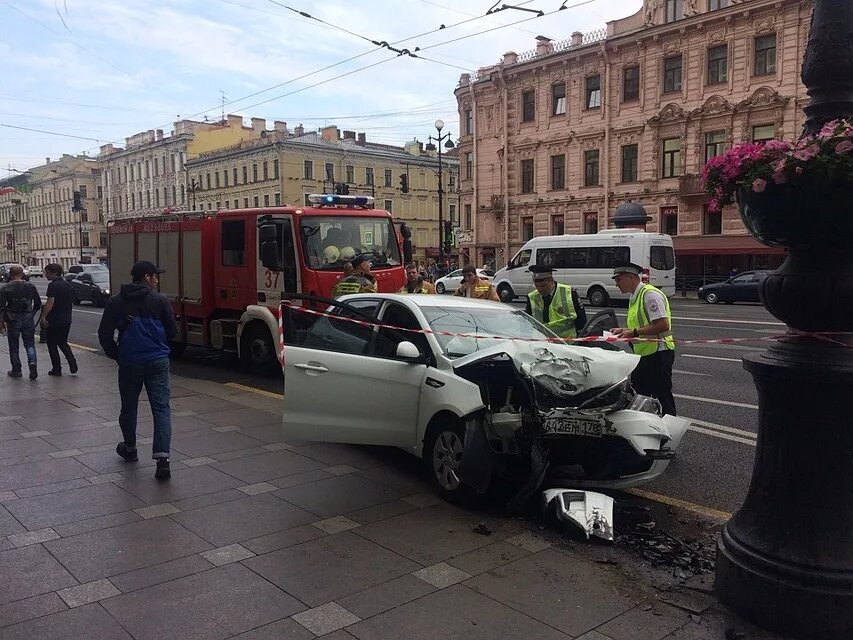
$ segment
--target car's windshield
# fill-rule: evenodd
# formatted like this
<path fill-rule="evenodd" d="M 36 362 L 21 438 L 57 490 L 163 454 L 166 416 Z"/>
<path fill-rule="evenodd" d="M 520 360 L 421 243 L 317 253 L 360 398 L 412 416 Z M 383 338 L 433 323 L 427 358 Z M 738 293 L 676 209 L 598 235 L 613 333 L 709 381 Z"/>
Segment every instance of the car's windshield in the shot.
<path fill-rule="evenodd" d="M 539 340 L 560 339 L 552 331 L 520 310 L 505 309 L 491 307 L 475 308 L 467 308 L 432 306 L 422 306 L 421 308 L 443 351 L 449 358 L 457 358 L 493 346 L 510 338 L 530 340 Z M 469 335 L 447 335 L 438 332 Z"/>
<path fill-rule="evenodd" d="M 107 272 L 98 271 L 90 274 L 94 283 L 100 286 L 109 285 L 109 273 Z"/>
<path fill-rule="evenodd" d="M 360 254 L 369 254 L 374 269 L 401 265 L 400 252 L 390 218 L 380 217 L 334 216 L 312 217 L 303 218 L 301 225 L 301 232 L 306 266 L 312 269 L 341 271 L 344 263 Z"/>
<path fill-rule="evenodd" d="M 95 264 L 90 265 L 83 265 L 83 272 L 107 272 L 108 270 L 107 265 Z"/>

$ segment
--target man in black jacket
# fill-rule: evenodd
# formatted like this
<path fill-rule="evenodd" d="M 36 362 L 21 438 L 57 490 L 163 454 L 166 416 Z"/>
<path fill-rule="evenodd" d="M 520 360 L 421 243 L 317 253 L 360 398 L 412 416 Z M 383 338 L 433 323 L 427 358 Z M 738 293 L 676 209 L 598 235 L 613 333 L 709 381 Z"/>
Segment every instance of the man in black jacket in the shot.
<path fill-rule="evenodd" d="M 35 341 L 35 329 L 34 316 L 41 308 L 41 298 L 35 286 L 23 280 L 24 272 L 22 265 L 14 265 L 9 268 L 9 283 L 0 289 L 0 332 L 7 329 L 11 368 L 7 375 L 14 378 L 22 378 L 22 366 L 19 354 L 20 339 L 22 340 L 27 354 L 30 380 L 34 380 L 38 377 Z"/>
<path fill-rule="evenodd" d="M 44 266 L 44 274 L 49 283 L 46 294 L 47 299 L 42 312 L 41 325 L 44 330 L 52 366 L 47 374 L 51 376 L 61 376 L 61 366 L 60 351 L 65 355 L 71 373 L 75 374 L 78 370 L 77 362 L 68 343 L 68 337 L 72 321 L 73 295 L 70 283 L 63 278 L 63 267 L 55 262 Z"/>
<path fill-rule="evenodd" d="M 153 457 L 157 462 L 155 477 L 161 480 L 171 477 L 169 463 L 171 432 L 169 362 L 170 348 L 169 341 L 175 337 L 177 329 L 171 305 L 165 296 L 156 291 L 162 269 L 147 260 L 135 263 L 131 269 L 132 283 L 122 285 L 120 293 L 112 296 L 106 305 L 98 331 L 100 344 L 109 357 L 118 361 L 118 382 L 122 405 L 119 421 L 124 440 L 117 445 L 116 452 L 127 461 L 137 461 L 136 438 L 138 398 L 144 384 L 149 399 L 154 421 Z M 117 330 L 118 341 L 114 338 Z"/>

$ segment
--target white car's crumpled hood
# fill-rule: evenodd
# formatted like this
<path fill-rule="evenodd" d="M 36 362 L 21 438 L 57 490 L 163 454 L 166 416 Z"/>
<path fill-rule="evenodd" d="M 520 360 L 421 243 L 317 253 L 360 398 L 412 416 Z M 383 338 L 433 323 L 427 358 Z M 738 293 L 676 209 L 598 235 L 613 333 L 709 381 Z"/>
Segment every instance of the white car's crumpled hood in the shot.
<path fill-rule="evenodd" d="M 455 369 L 461 368 L 505 354 L 512 359 L 516 367 L 525 377 L 537 379 L 541 381 L 557 381 L 575 388 L 572 393 L 581 393 L 587 390 L 616 384 L 630 375 L 639 362 L 640 356 L 620 351 L 611 351 L 590 347 L 538 342 L 514 341 L 507 340 L 493 346 L 454 360 L 453 365 Z"/>

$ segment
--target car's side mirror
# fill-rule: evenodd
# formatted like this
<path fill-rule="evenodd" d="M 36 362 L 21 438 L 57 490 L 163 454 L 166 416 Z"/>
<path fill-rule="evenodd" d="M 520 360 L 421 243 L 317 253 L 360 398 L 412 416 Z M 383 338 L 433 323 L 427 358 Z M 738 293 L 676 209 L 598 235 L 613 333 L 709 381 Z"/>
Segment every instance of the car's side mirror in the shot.
<path fill-rule="evenodd" d="M 412 343 L 408 341 L 402 341 L 397 345 L 396 352 L 396 357 L 406 360 L 417 361 L 422 361 L 422 355 L 416 346 Z"/>
<path fill-rule="evenodd" d="M 263 224 L 259 226 L 258 233 L 259 252 L 262 265 L 267 269 L 271 271 L 279 272 L 283 270 L 282 249 L 278 236 L 278 230 L 276 224 Z"/>

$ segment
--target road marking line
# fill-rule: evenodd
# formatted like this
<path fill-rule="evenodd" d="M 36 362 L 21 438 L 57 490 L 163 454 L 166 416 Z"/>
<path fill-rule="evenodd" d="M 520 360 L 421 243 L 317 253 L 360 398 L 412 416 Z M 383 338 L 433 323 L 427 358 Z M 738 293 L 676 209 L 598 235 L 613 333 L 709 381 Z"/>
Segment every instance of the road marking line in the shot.
<path fill-rule="evenodd" d="M 740 363 L 743 362 L 739 359 L 721 357 L 707 356 L 691 354 L 681 354 L 682 357 L 703 359 L 723 361 Z"/>
<path fill-rule="evenodd" d="M 96 352 L 100 350 L 98 349 L 87 346 L 74 343 L 68 343 L 70 347 L 82 350 L 92 352 Z"/>
<path fill-rule="evenodd" d="M 104 312 L 100 311 L 93 311 L 75 308 L 72 310 L 75 312 L 102 316 Z"/>
<path fill-rule="evenodd" d="M 703 427 L 728 433 L 744 436 L 753 440 L 757 439 L 757 434 L 753 432 L 717 424 L 696 419 L 690 419 L 691 423 L 692 424 Z"/>
<path fill-rule="evenodd" d="M 630 488 L 624 491 L 626 492 L 653 501 L 684 509 L 710 518 L 715 520 L 726 521 L 732 517 L 731 513 L 711 508 L 706 506 L 640 489 Z"/>
<path fill-rule="evenodd" d="M 728 401 L 680 394 L 673 394 L 675 398 L 704 402 L 715 404 L 745 408 L 757 410 L 759 408 L 758 405 Z"/>
<path fill-rule="evenodd" d="M 711 429 L 706 429 L 701 427 L 690 425 L 688 430 L 707 435 L 748 445 L 753 447 L 757 447 L 757 441 L 752 439 L 742 438 L 738 436 L 730 435 Z"/>
<path fill-rule="evenodd" d="M 673 373 L 677 373 L 680 374 L 697 376 L 710 377 L 711 375 L 712 374 L 707 374 L 695 372 L 687 371 L 683 370 L 673 369 Z"/>
<path fill-rule="evenodd" d="M 225 386 L 267 397 L 278 399 L 283 399 L 283 394 L 280 394 L 257 388 L 233 382 L 225 383 Z"/>
<path fill-rule="evenodd" d="M 685 317 L 673 316 L 673 320 L 694 321 L 704 321 L 719 322 L 733 324 L 749 324 L 786 327 L 785 323 L 748 320 L 738 320 L 708 317 Z M 620 317 L 626 317 L 627 313 L 619 311 L 615 314 Z"/>

